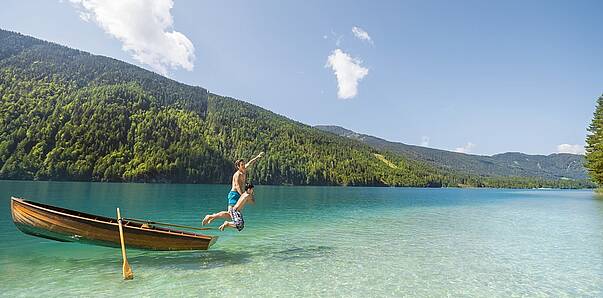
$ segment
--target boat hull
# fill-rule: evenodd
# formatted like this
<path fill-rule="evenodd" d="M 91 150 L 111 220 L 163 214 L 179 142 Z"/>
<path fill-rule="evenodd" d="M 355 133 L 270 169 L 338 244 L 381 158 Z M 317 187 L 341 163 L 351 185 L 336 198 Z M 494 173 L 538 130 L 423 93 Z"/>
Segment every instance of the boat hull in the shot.
<path fill-rule="evenodd" d="M 117 219 L 93 215 L 24 200 L 17 198 L 11 198 L 11 208 L 13 221 L 18 229 L 27 234 L 63 242 L 73 242 L 113 247 L 120 247 L 120 240 Z M 206 250 L 216 241 L 217 237 L 145 225 L 139 223 L 124 221 L 123 229 L 126 247 L 135 249 L 173 251 L 178 250 Z"/>

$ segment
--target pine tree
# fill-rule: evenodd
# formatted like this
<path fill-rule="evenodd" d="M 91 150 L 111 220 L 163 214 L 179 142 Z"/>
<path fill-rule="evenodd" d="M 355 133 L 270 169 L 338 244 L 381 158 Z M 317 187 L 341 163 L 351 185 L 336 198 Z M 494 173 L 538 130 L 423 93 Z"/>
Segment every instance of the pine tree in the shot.
<path fill-rule="evenodd" d="M 593 119 L 588 129 L 591 134 L 588 135 L 586 141 L 586 161 L 585 165 L 589 172 L 591 179 L 600 186 L 603 185 L 603 95 L 598 98 L 596 110 L 595 110 Z"/>

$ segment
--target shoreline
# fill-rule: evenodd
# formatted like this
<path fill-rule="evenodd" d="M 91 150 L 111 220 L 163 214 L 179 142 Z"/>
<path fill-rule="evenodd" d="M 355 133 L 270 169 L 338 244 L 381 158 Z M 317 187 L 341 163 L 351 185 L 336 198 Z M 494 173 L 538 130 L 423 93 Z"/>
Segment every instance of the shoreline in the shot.
<path fill-rule="evenodd" d="M 410 186 L 369 185 L 316 185 L 306 184 L 302 185 L 282 184 L 259 184 L 255 186 L 277 186 L 300 187 L 328 187 L 361 188 L 395 188 L 418 189 L 490 189 L 513 190 L 591 190 L 595 193 L 603 195 L 603 188 L 594 187 L 590 188 L 586 187 L 582 188 L 569 188 L 547 187 L 534 188 L 528 187 L 490 187 L 468 186 L 456 186 L 432 187 Z M 83 183 L 116 184 L 164 185 L 230 185 L 227 183 L 190 183 L 168 182 L 137 182 L 115 181 L 93 181 L 71 180 L 37 180 L 15 179 L 0 179 L 0 182 L 4 181 L 9 182 L 25 182 L 60 183 Z"/>

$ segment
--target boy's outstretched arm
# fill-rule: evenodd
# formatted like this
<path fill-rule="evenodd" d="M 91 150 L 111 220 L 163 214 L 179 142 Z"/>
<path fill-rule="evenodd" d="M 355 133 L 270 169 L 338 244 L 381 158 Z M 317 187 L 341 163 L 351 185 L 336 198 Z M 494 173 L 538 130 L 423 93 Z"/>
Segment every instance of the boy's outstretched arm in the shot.
<path fill-rule="evenodd" d="M 247 168 L 251 166 L 255 163 L 257 159 L 261 158 L 264 154 L 264 152 L 260 152 L 258 155 L 247 162 L 245 166 Z"/>

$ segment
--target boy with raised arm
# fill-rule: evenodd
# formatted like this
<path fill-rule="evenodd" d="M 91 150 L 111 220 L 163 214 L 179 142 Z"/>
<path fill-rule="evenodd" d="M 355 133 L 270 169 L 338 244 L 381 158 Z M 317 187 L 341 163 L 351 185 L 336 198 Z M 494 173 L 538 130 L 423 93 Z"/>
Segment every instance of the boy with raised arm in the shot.
<path fill-rule="evenodd" d="M 217 218 L 223 218 L 227 219 L 231 218 L 229 212 L 232 207 L 234 207 L 243 193 L 245 192 L 244 188 L 246 179 L 247 169 L 255 163 L 257 159 L 261 158 L 264 154 L 264 152 L 260 152 L 256 157 L 252 158 L 249 162 L 245 163 L 244 159 L 239 159 L 235 161 L 235 168 L 238 170 L 233 174 L 232 181 L 232 186 L 230 191 L 227 196 L 228 206 L 228 211 L 222 211 L 217 213 L 211 214 L 206 215 L 202 221 L 202 225 L 206 225 L 210 223 Z"/>
<path fill-rule="evenodd" d="M 250 202 L 255 203 L 253 196 L 253 191 L 254 185 L 249 183 L 245 185 L 245 192 L 233 207 L 228 209 L 228 213 L 232 221 L 226 221 L 221 225 L 217 228 L 222 231 L 227 227 L 235 228 L 240 232 L 244 227 L 244 222 L 243 217 L 241 212 L 245 205 Z"/>

